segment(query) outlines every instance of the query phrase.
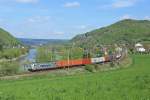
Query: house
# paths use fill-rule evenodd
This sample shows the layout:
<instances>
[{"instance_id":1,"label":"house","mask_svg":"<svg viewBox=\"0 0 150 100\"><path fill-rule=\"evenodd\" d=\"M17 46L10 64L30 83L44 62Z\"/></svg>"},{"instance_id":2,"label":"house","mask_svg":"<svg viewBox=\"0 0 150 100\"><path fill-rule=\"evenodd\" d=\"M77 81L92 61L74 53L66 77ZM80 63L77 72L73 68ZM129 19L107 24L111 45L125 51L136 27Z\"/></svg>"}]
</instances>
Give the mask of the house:
<instances>
[{"instance_id":1,"label":"house","mask_svg":"<svg viewBox=\"0 0 150 100\"><path fill-rule=\"evenodd\" d=\"M141 43L137 43L136 45L135 43L135 47L136 51L142 53L146 52L146 50L142 44Z\"/></svg>"}]
</instances>

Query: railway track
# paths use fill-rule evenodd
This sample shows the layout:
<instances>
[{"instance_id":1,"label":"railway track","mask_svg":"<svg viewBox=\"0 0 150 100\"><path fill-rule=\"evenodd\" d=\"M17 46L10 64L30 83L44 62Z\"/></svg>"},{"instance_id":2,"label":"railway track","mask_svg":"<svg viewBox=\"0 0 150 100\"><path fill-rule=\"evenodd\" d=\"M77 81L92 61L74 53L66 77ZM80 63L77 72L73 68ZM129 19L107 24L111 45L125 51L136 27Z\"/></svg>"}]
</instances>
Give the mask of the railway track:
<instances>
[{"instance_id":1,"label":"railway track","mask_svg":"<svg viewBox=\"0 0 150 100\"><path fill-rule=\"evenodd\" d=\"M10 76L6 76L0 77L0 80L8 80L15 79L13 80L18 79L25 77L35 76L40 75L45 75L49 73L58 73L62 71L62 72L67 70L68 72L68 69L68 68L64 68L66 69L59 69L51 70L53 69L49 70L44 70L32 72L26 72L19 74ZM74 70L74 68L76 69L81 68L82 70L82 66L78 67L75 67L69 68L70 71L70 69L73 70Z\"/></svg>"},{"instance_id":2,"label":"railway track","mask_svg":"<svg viewBox=\"0 0 150 100\"><path fill-rule=\"evenodd\" d=\"M51 70L39 70L39 71L35 71L35 72L25 72L17 75L13 75L13 76L4 76L4 77L0 77L0 80L18 79L24 77L34 76L34 75L44 75L50 72L56 72L57 71L57 69L54 70L52 68ZM123 56L120 59L118 59L119 60L124 58L122 58ZM107 62L104 62L107 63ZM70 68L72 68L70 67ZM59 69L59 68L58 68Z\"/></svg>"},{"instance_id":3,"label":"railway track","mask_svg":"<svg viewBox=\"0 0 150 100\"><path fill-rule=\"evenodd\" d=\"M18 79L23 77L27 77L37 75L43 75L49 73L51 71L40 71L38 72L25 72L21 74L14 75L10 76L6 76L0 77L0 80L5 80L14 79Z\"/></svg>"}]
</instances>

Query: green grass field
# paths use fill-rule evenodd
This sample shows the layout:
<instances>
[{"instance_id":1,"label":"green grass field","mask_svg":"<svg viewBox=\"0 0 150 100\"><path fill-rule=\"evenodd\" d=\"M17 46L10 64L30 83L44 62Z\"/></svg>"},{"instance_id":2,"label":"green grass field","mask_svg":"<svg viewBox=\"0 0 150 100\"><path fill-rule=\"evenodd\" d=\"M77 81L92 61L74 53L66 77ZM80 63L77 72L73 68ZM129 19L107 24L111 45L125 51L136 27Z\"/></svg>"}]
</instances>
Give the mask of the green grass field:
<instances>
[{"instance_id":1,"label":"green grass field","mask_svg":"<svg viewBox=\"0 0 150 100\"><path fill-rule=\"evenodd\" d=\"M121 69L110 71L104 72L100 72L76 75L72 76L68 76L50 77L48 75L45 77L20 79L18 80L1 80L0 83L0 100L150 100L150 56L148 55L135 55L131 67L125 69Z\"/></svg>"}]
</instances>

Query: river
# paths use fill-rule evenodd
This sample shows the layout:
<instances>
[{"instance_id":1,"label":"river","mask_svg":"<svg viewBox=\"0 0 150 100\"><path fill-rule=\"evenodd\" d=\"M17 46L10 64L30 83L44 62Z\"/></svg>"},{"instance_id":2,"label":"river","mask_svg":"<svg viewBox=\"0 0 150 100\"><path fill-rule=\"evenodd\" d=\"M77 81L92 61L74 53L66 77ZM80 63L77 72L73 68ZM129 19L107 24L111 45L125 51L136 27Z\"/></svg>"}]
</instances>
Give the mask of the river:
<instances>
[{"instance_id":1,"label":"river","mask_svg":"<svg viewBox=\"0 0 150 100\"><path fill-rule=\"evenodd\" d=\"M37 49L33 48L31 49L30 49L28 54L25 56L19 59L20 65L21 65L20 69L21 71L25 71L24 64L26 62L36 62Z\"/></svg>"},{"instance_id":2,"label":"river","mask_svg":"<svg viewBox=\"0 0 150 100\"><path fill-rule=\"evenodd\" d=\"M28 54L25 58L25 60L27 60L31 62L35 62L36 60L37 50L35 49L30 49Z\"/></svg>"}]
</instances>

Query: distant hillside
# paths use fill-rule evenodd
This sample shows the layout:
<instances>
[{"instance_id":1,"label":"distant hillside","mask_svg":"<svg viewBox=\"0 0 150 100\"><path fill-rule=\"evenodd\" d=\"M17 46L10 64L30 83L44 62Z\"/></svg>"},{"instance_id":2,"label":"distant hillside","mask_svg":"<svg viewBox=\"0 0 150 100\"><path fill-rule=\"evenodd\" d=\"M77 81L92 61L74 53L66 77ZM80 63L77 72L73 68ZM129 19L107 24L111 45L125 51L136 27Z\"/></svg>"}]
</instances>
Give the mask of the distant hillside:
<instances>
[{"instance_id":1,"label":"distant hillside","mask_svg":"<svg viewBox=\"0 0 150 100\"><path fill-rule=\"evenodd\" d=\"M127 19L118 22L107 27L105 27L88 32L84 34L79 35L75 37L71 40L73 42L77 44L75 45L82 46L91 46L99 44L105 44L122 43L126 43L128 44L137 42L142 41L150 41L150 21L146 20L135 20Z\"/></svg>"},{"instance_id":2,"label":"distant hillside","mask_svg":"<svg viewBox=\"0 0 150 100\"><path fill-rule=\"evenodd\" d=\"M20 42L8 32L4 30L1 28L0 29L0 45L1 45L5 46L3 45L7 46L11 46L9 47L14 46L18 46L16 45L20 44Z\"/></svg>"},{"instance_id":3,"label":"distant hillside","mask_svg":"<svg viewBox=\"0 0 150 100\"><path fill-rule=\"evenodd\" d=\"M68 42L68 40L64 40L54 39L30 39L22 38L18 38L23 44L31 46L35 46L49 44L53 44L64 43Z\"/></svg>"}]
</instances>

